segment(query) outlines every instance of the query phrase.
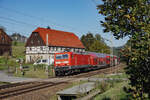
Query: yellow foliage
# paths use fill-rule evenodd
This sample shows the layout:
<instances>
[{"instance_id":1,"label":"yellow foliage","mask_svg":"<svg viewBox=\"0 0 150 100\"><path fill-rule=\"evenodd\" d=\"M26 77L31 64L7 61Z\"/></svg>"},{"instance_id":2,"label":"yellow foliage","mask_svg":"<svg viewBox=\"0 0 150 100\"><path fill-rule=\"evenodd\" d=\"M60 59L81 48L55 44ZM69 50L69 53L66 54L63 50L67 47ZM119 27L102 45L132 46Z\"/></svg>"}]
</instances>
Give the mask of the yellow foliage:
<instances>
[{"instance_id":1,"label":"yellow foliage","mask_svg":"<svg viewBox=\"0 0 150 100\"><path fill-rule=\"evenodd\" d=\"M132 21L135 21L135 17L132 17Z\"/></svg>"},{"instance_id":2,"label":"yellow foliage","mask_svg":"<svg viewBox=\"0 0 150 100\"><path fill-rule=\"evenodd\" d=\"M128 14L123 16L127 18L130 19L130 15Z\"/></svg>"}]
</instances>

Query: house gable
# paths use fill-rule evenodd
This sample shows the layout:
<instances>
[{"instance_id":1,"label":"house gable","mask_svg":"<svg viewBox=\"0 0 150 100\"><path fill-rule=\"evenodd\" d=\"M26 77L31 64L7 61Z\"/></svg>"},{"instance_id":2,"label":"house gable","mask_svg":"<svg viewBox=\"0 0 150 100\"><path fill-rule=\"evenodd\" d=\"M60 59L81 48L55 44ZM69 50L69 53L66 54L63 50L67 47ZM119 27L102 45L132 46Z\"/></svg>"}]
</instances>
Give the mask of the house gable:
<instances>
[{"instance_id":1,"label":"house gable","mask_svg":"<svg viewBox=\"0 0 150 100\"><path fill-rule=\"evenodd\" d=\"M4 53L8 53L10 56L12 51L11 45L12 43L12 39L1 29L0 30L0 56L4 54Z\"/></svg>"},{"instance_id":2,"label":"house gable","mask_svg":"<svg viewBox=\"0 0 150 100\"><path fill-rule=\"evenodd\" d=\"M32 32L31 36L29 37L27 41L25 46L27 47L28 45L28 47L35 46L45 46L46 45L42 39L38 32Z\"/></svg>"},{"instance_id":3,"label":"house gable","mask_svg":"<svg viewBox=\"0 0 150 100\"><path fill-rule=\"evenodd\" d=\"M0 30L0 42L1 46L2 44L6 45L10 45L11 47L11 42L12 42L11 38L2 30Z\"/></svg>"}]
</instances>

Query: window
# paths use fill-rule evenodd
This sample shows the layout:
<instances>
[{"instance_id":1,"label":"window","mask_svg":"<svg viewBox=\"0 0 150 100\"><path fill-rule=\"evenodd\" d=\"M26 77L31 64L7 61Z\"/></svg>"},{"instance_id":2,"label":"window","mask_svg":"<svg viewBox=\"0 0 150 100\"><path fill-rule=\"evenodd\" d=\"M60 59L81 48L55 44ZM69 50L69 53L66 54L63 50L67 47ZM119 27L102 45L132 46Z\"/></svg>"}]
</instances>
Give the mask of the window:
<instances>
[{"instance_id":1,"label":"window","mask_svg":"<svg viewBox=\"0 0 150 100\"><path fill-rule=\"evenodd\" d=\"M37 33L33 34L36 36L37 36Z\"/></svg>"},{"instance_id":2,"label":"window","mask_svg":"<svg viewBox=\"0 0 150 100\"><path fill-rule=\"evenodd\" d=\"M4 37L3 36L1 37L2 41L4 41Z\"/></svg>"},{"instance_id":3,"label":"window","mask_svg":"<svg viewBox=\"0 0 150 100\"><path fill-rule=\"evenodd\" d=\"M68 54L61 55L63 56L63 59L68 59Z\"/></svg>"},{"instance_id":4,"label":"window","mask_svg":"<svg viewBox=\"0 0 150 100\"><path fill-rule=\"evenodd\" d=\"M42 60L38 60L37 63L40 63L41 61Z\"/></svg>"},{"instance_id":5,"label":"window","mask_svg":"<svg viewBox=\"0 0 150 100\"><path fill-rule=\"evenodd\" d=\"M52 50L54 50L54 47L52 47Z\"/></svg>"},{"instance_id":6,"label":"window","mask_svg":"<svg viewBox=\"0 0 150 100\"><path fill-rule=\"evenodd\" d=\"M62 48L62 51L65 51L65 48Z\"/></svg>"},{"instance_id":7,"label":"window","mask_svg":"<svg viewBox=\"0 0 150 100\"><path fill-rule=\"evenodd\" d=\"M58 51L61 51L61 47L58 47Z\"/></svg>"},{"instance_id":8,"label":"window","mask_svg":"<svg viewBox=\"0 0 150 100\"><path fill-rule=\"evenodd\" d=\"M56 51L56 47L54 47L54 51Z\"/></svg>"},{"instance_id":9,"label":"window","mask_svg":"<svg viewBox=\"0 0 150 100\"><path fill-rule=\"evenodd\" d=\"M68 54L58 54L60 55L56 55L56 59L68 59Z\"/></svg>"},{"instance_id":10,"label":"window","mask_svg":"<svg viewBox=\"0 0 150 100\"><path fill-rule=\"evenodd\" d=\"M56 59L62 59L62 55L56 55Z\"/></svg>"},{"instance_id":11,"label":"window","mask_svg":"<svg viewBox=\"0 0 150 100\"><path fill-rule=\"evenodd\" d=\"M42 62L47 62L47 60L43 60Z\"/></svg>"}]
</instances>

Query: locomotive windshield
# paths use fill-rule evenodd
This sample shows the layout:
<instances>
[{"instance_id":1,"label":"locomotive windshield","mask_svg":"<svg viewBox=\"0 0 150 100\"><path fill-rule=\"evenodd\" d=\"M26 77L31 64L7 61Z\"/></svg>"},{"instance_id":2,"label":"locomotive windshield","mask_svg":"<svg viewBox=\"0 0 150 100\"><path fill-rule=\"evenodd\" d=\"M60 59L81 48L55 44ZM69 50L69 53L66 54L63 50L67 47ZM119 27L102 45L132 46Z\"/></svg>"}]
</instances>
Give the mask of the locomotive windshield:
<instances>
[{"instance_id":1,"label":"locomotive windshield","mask_svg":"<svg viewBox=\"0 0 150 100\"><path fill-rule=\"evenodd\" d=\"M56 59L68 59L68 54L58 54L60 55L56 55Z\"/></svg>"}]
</instances>

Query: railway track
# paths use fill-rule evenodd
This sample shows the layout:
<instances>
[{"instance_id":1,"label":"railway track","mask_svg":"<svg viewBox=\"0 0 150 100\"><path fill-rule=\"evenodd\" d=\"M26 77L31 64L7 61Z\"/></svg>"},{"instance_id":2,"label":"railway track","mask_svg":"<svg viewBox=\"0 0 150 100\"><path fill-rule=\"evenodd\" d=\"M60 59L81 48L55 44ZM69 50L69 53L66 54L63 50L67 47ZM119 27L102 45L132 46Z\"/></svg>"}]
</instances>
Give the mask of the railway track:
<instances>
[{"instance_id":1,"label":"railway track","mask_svg":"<svg viewBox=\"0 0 150 100\"><path fill-rule=\"evenodd\" d=\"M91 77L95 75L102 74L102 73L107 74L115 72L117 70L119 69L117 68L121 68L121 67L126 65L122 64L116 66L103 68L96 70L90 71L85 73L81 73L76 75L65 76L63 77L72 78L84 78Z\"/></svg>"},{"instance_id":2,"label":"railway track","mask_svg":"<svg viewBox=\"0 0 150 100\"><path fill-rule=\"evenodd\" d=\"M0 100L3 99L10 97L11 97L23 94L25 93L34 91L46 88L48 87L57 86L59 87L61 84L69 84L71 82L75 81L76 79L83 78L92 77L92 76L104 73L112 73L116 71L117 69L122 67L123 66L125 65L121 64L120 65L113 67L106 68L102 69L98 69L98 70L91 71L84 73L79 74L70 76L66 76L59 78L61 77L57 78L56 77L49 79L53 82L48 81L44 81L38 82L40 81L36 82L37 81L31 82L16 83L5 85L0 86Z\"/></svg>"},{"instance_id":3,"label":"railway track","mask_svg":"<svg viewBox=\"0 0 150 100\"><path fill-rule=\"evenodd\" d=\"M8 88L10 88L23 85L31 83L32 82L20 82L11 84L2 85L0 86L0 90Z\"/></svg>"},{"instance_id":4,"label":"railway track","mask_svg":"<svg viewBox=\"0 0 150 100\"><path fill-rule=\"evenodd\" d=\"M6 98L10 97L15 96L29 92L41 89L53 86L65 83L67 82L56 82L58 83L50 82L30 82L28 83L23 83L19 85L20 84L15 84L10 86L10 87L2 89L0 89L0 100Z\"/></svg>"}]
</instances>

